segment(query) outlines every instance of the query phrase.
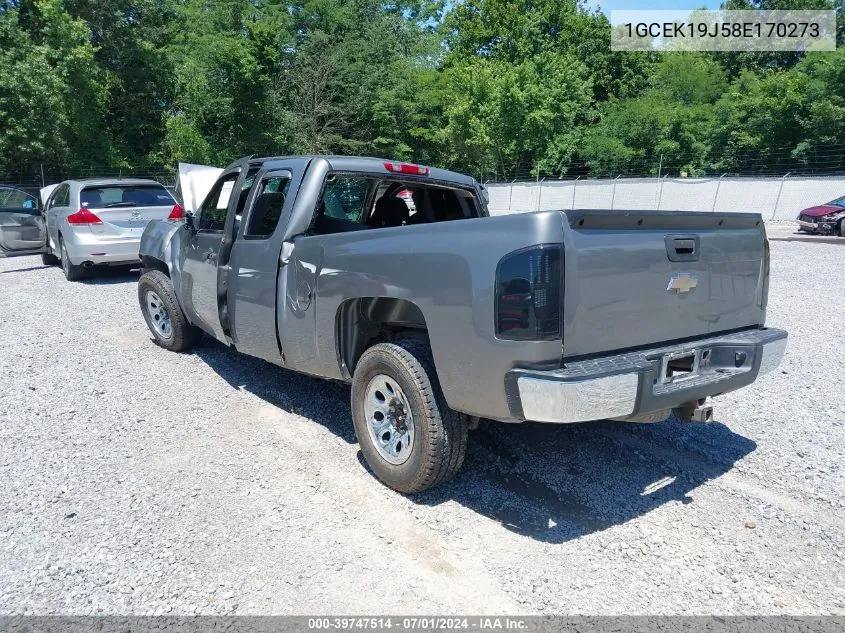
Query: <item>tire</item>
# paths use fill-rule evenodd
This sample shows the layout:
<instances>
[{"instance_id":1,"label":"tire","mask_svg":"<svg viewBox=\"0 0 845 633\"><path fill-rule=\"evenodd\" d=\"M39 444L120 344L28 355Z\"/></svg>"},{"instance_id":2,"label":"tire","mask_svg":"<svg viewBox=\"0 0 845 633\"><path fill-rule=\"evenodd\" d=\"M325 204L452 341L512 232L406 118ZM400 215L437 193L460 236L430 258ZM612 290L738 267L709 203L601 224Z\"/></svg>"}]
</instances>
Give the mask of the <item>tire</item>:
<instances>
[{"instance_id":1,"label":"tire","mask_svg":"<svg viewBox=\"0 0 845 633\"><path fill-rule=\"evenodd\" d=\"M415 493L446 482L454 476L462 466L466 450L468 427L467 417L448 408L438 380L428 344L410 340L392 342L376 344L365 351L356 365L352 384L351 399L353 423L363 456L375 475L388 487L405 494ZM402 436L407 440L409 427L414 432L409 441L410 449L406 446L395 455L386 455L395 438ZM382 410L388 413L385 424L389 426L388 431L376 430L374 424ZM378 448L378 433L391 437ZM384 402L374 399L381 390ZM409 422L404 402L411 414ZM391 402L398 407L391 410Z\"/></svg>"},{"instance_id":2,"label":"tire","mask_svg":"<svg viewBox=\"0 0 845 633\"><path fill-rule=\"evenodd\" d=\"M839 236L841 237L845 237L845 219L844 219L840 221L839 228Z\"/></svg>"},{"instance_id":3,"label":"tire","mask_svg":"<svg viewBox=\"0 0 845 633\"><path fill-rule=\"evenodd\" d=\"M78 281L86 277L86 271L83 266L75 265L71 263L62 237L59 237L60 258L60 262L65 276L68 281Z\"/></svg>"},{"instance_id":4,"label":"tire","mask_svg":"<svg viewBox=\"0 0 845 633\"><path fill-rule=\"evenodd\" d=\"M138 281L138 298L142 313L156 343L163 348L177 352L187 351L201 339L202 331L189 323L180 307L170 277L158 270L145 271Z\"/></svg>"},{"instance_id":5,"label":"tire","mask_svg":"<svg viewBox=\"0 0 845 633\"><path fill-rule=\"evenodd\" d=\"M53 266L59 264L60 262L59 258L51 252L49 253L45 253L41 255L42 264L46 266Z\"/></svg>"}]
</instances>

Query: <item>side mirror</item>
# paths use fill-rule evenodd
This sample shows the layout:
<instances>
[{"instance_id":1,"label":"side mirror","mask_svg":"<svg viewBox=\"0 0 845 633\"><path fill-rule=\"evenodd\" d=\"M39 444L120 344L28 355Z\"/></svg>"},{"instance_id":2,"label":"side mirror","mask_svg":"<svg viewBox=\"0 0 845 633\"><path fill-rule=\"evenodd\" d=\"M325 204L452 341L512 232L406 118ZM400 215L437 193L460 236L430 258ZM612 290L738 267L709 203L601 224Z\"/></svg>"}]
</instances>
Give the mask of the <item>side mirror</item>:
<instances>
[{"instance_id":1,"label":"side mirror","mask_svg":"<svg viewBox=\"0 0 845 633\"><path fill-rule=\"evenodd\" d=\"M193 212L188 212L185 216L185 226L192 234L196 234L197 232L196 226L194 222L194 216Z\"/></svg>"}]
</instances>

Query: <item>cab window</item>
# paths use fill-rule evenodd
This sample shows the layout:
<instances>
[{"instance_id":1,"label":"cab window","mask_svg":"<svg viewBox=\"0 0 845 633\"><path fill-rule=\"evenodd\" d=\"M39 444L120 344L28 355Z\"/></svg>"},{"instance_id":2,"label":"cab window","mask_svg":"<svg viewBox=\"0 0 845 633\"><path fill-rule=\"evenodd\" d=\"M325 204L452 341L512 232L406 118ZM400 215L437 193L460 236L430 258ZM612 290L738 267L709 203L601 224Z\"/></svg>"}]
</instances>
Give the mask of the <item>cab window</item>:
<instances>
[{"instance_id":1,"label":"cab window","mask_svg":"<svg viewBox=\"0 0 845 633\"><path fill-rule=\"evenodd\" d=\"M257 175L260 170L260 166L254 166L249 168L240 189L239 195L235 210L235 216L230 235L230 239L234 240L238 235L245 207Z\"/></svg>"},{"instance_id":2,"label":"cab window","mask_svg":"<svg viewBox=\"0 0 845 633\"><path fill-rule=\"evenodd\" d=\"M223 232L229 203L238 172L227 175L219 180L206 197L199 210L199 220L197 225L198 231Z\"/></svg>"},{"instance_id":3,"label":"cab window","mask_svg":"<svg viewBox=\"0 0 845 633\"><path fill-rule=\"evenodd\" d=\"M266 238L273 234L280 219L291 182L290 174L272 175L262 180L253 205L244 234L244 238Z\"/></svg>"},{"instance_id":4,"label":"cab window","mask_svg":"<svg viewBox=\"0 0 845 633\"><path fill-rule=\"evenodd\" d=\"M371 175L349 176L341 174L327 176L311 231L317 234L330 234L343 232L397 227L457 220L478 217L480 207L473 189L412 180L405 181L394 177L379 177Z\"/></svg>"},{"instance_id":5,"label":"cab window","mask_svg":"<svg viewBox=\"0 0 845 633\"><path fill-rule=\"evenodd\" d=\"M330 175L325 182L312 229L316 234L329 234L348 231L365 229L369 209L368 202L370 191L377 185L378 181L374 179L365 177L341 176Z\"/></svg>"},{"instance_id":6,"label":"cab window","mask_svg":"<svg viewBox=\"0 0 845 633\"><path fill-rule=\"evenodd\" d=\"M324 213L327 217L361 223L364 219L364 214L370 182L368 178L352 177L333 177L326 181L322 197L322 203L324 207Z\"/></svg>"}]
</instances>

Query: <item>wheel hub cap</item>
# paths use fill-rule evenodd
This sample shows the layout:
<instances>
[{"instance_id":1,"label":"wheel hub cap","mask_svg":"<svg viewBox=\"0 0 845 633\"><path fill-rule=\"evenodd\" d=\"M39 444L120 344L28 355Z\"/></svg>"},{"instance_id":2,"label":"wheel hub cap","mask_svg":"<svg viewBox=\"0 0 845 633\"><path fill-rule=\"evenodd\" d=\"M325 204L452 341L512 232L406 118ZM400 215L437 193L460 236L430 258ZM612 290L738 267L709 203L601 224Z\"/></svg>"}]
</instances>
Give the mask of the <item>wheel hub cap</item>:
<instances>
[{"instance_id":1,"label":"wheel hub cap","mask_svg":"<svg viewBox=\"0 0 845 633\"><path fill-rule=\"evenodd\" d=\"M382 458L394 465L403 464L410 456L413 447L414 435L413 419L407 398L398 383L387 375L379 374L372 378L367 386L364 410L371 440Z\"/></svg>"},{"instance_id":2,"label":"wheel hub cap","mask_svg":"<svg viewBox=\"0 0 845 633\"><path fill-rule=\"evenodd\" d=\"M154 330L164 339L170 339L173 333L170 318L160 297L153 291L148 291L145 296L147 312Z\"/></svg>"}]
</instances>

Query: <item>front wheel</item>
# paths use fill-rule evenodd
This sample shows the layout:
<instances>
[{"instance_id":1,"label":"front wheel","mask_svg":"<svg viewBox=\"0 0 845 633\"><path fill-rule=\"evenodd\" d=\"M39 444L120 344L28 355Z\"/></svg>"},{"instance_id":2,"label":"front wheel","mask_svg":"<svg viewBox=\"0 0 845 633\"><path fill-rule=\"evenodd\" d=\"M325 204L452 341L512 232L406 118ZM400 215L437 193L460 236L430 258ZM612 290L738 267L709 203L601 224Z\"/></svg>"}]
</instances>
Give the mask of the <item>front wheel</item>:
<instances>
[{"instance_id":1,"label":"front wheel","mask_svg":"<svg viewBox=\"0 0 845 633\"><path fill-rule=\"evenodd\" d=\"M144 273L139 279L138 298L143 315L156 343L163 348L179 352L189 349L201 338L201 330L188 322L180 307L170 278L161 271L153 270Z\"/></svg>"},{"instance_id":2,"label":"front wheel","mask_svg":"<svg viewBox=\"0 0 845 633\"><path fill-rule=\"evenodd\" d=\"M840 237L845 237L845 219L844 219L840 221L839 228L839 233Z\"/></svg>"},{"instance_id":3,"label":"front wheel","mask_svg":"<svg viewBox=\"0 0 845 633\"><path fill-rule=\"evenodd\" d=\"M375 475L389 487L403 493L415 493L445 482L452 478L462 465L466 449L468 425L466 416L449 409L441 390L428 345L415 341L406 340L374 345L363 354L356 366L352 385L351 400L354 427L363 455Z\"/></svg>"}]
</instances>

